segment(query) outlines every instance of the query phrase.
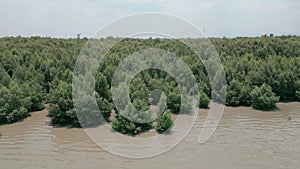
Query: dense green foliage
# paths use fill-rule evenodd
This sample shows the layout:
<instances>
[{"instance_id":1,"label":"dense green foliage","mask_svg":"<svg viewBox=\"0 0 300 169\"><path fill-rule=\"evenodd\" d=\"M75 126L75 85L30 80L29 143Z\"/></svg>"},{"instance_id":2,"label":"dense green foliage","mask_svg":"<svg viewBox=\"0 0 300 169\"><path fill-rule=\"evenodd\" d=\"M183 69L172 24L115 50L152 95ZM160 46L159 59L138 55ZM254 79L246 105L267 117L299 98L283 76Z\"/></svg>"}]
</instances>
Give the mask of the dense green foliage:
<instances>
[{"instance_id":1,"label":"dense green foliage","mask_svg":"<svg viewBox=\"0 0 300 169\"><path fill-rule=\"evenodd\" d=\"M266 110L272 109L276 107L276 103L279 101L279 97L276 96L275 93L272 92L272 88L268 85L267 84L263 84L263 85L259 87L255 87L250 94L251 96L252 107L257 109Z\"/></svg>"},{"instance_id":2,"label":"dense green foliage","mask_svg":"<svg viewBox=\"0 0 300 169\"><path fill-rule=\"evenodd\" d=\"M1 38L0 41L0 93L0 124L16 122L30 115L29 112L43 109L44 107L43 102L50 102L49 94L56 101L51 106L51 110L55 110L57 112L59 105L55 103L58 103L60 95L55 96L60 89L63 93L71 92L64 88L72 82L72 72L76 58L81 48L87 40L78 40L58 39L34 37L30 38L17 37L13 38ZM69 116L62 115L67 112L59 112L59 115L53 116L53 121L58 121L72 123L74 122L69 120ZM71 101L64 103L64 106L60 101L60 105L65 111L69 111ZM60 83L65 82L64 86ZM61 119L57 117L62 117Z\"/></svg>"},{"instance_id":3,"label":"dense green foliage","mask_svg":"<svg viewBox=\"0 0 300 169\"><path fill-rule=\"evenodd\" d=\"M113 120L111 124L113 129L123 134L127 134L134 135L138 134L151 128L151 123L140 123L139 120L141 120L143 116L147 116L151 114L146 111L145 111L142 113L137 112L130 106L126 106L125 110L124 110L118 114L116 119ZM145 108L141 107L142 110L145 110ZM136 104L136 106L139 106L139 104ZM127 119L130 118L132 119Z\"/></svg>"},{"instance_id":4,"label":"dense green foliage","mask_svg":"<svg viewBox=\"0 0 300 169\"><path fill-rule=\"evenodd\" d=\"M157 119L157 123L156 130L158 133L162 133L168 131L173 125L172 117L170 113L171 112L166 111Z\"/></svg>"},{"instance_id":5,"label":"dense green foliage","mask_svg":"<svg viewBox=\"0 0 300 169\"><path fill-rule=\"evenodd\" d=\"M44 102L51 102L49 113L53 124L79 126L79 120L76 115L72 99L72 82L74 65L80 51L88 39L60 39L33 37L29 38L16 37L12 38L0 38L0 124L15 122L29 116L29 112L42 109ZM216 38L210 39L219 54L225 69L227 84L227 94L226 105L231 106L252 106L257 109L270 109L275 107L278 100L283 101L300 101L300 37L294 36L283 36L281 37L239 38L230 39L224 38ZM99 66L95 81L95 94L99 108L104 118L108 121L112 108L111 83L114 72L123 59L137 51L149 48L161 48L177 55L189 66L197 81L200 93L200 107L206 108L210 102L211 94L211 85L202 61L187 47L177 40L143 39L125 39L112 48ZM185 113L191 112L189 102L190 98L185 98L186 103L181 103L180 88L175 80L166 72L154 69L149 69L141 72L135 76L130 85L130 100L138 110L148 110L150 106L149 96L153 90L158 89L164 92L166 96L166 108L173 113L178 113L182 108ZM112 127L123 134L137 134L151 128L151 124L136 123L122 117L118 113L129 113L134 112L128 108L125 112L116 112L118 116L112 122ZM150 104L157 104L157 99ZM111 40L108 38L101 41Z\"/></svg>"},{"instance_id":6,"label":"dense green foliage","mask_svg":"<svg viewBox=\"0 0 300 169\"><path fill-rule=\"evenodd\" d=\"M112 128L117 131L123 134L127 134L134 135L138 134L151 128L151 125L147 123L137 123L127 119L121 116L118 116L117 119L113 120L111 124L112 124Z\"/></svg>"},{"instance_id":7,"label":"dense green foliage","mask_svg":"<svg viewBox=\"0 0 300 169\"><path fill-rule=\"evenodd\" d=\"M51 93L51 106L49 111L49 115L52 119L52 123L54 124L65 125L70 125L79 126L79 122L76 113L74 109L72 98L72 85L62 81L57 87L57 89Z\"/></svg>"},{"instance_id":8,"label":"dense green foliage","mask_svg":"<svg viewBox=\"0 0 300 169\"><path fill-rule=\"evenodd\" d=\"M199 108L208 108L209 102L210 104L210 99L209 98L206 94L206 92L205 94L202 90L200 93L199 91Z\"/></svg>"},{"instance_id":9,"label":"dense green foliage","mask_svg":"<svg viewBox=\"0 0 300 169\"><path fill-rule=\"evenodd\" d=\"M0 97L1 95L0 102L0 123L12 123L22 119L28 116L29 116L28 109L27 109L26 110L26 105L28 105L27 108L29 108L30 106L29 100L19 96L22 94L20 89L17 88L17 86L12 86L11 88L1 87L0 90Z\"/></svg>"}]
</instances>

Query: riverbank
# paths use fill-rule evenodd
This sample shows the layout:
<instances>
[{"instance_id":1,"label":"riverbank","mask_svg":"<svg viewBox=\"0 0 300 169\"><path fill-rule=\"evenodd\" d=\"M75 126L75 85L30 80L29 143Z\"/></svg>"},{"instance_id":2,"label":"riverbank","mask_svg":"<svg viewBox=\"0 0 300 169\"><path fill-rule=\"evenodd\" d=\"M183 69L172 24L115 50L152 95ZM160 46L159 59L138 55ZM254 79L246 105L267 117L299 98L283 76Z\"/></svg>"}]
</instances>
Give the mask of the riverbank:
<instances>
[{"instance_id":1,"label":"riverbank","mask_svg":"<svg viewBox=\"0 0 300 169\"><path fill-rule=\"evenodd\" d=\"M261 113L262 114L271 113L275 113L283 109L284 110L288 110L294 107L300 107L300 102L280 102L276 104L277 108L273 110L269 111L264 111L255 109L251 107L241 106L234 107L228 106L224 106L224 115L234 115L237 113L244 112L248 112L250 111L254 113L252 114L257 114ZM47 117L48 113L48 109L50 105L49 103L46 104L44 104L45 108L43 110L31 112L29 117L21 121L11 124L6 124L0 125L0 129L2 127L9 126L20 125L25 122L25 123L29 121L29 122L36 119L37 118L36 114L39 114L38 118L40 115L45 116L49 119L45 123L45 125L47 125L51 126L51 122L50 118ZM199 114L202 118L206 117L209 111L209 109L199 109ZM175 121L179 115L175 114L172 114L172 120ZM110 119L111 120L115 119L115 114L113 110ZM56 128L71 128L68 126L53 126ZM143 134L147 133L146 131L145 133L141 133ZM1 137L1 132L0 135Z\"/></svg>"}]
</instances>

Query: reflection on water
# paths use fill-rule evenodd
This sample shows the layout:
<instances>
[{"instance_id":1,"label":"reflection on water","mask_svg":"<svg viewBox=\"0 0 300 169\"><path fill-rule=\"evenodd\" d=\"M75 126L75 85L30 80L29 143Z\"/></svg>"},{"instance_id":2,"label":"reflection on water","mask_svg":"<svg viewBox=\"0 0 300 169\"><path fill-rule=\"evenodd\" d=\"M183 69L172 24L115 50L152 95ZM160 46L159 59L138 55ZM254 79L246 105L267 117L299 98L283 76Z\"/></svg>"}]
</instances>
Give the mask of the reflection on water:
<instances>
[{"instance_id":1,"label":"reflection on water","mask_svg":"<svg viewBox=\"0 0 300 169\"><path fill-rule=\"evenodd\" d=\"M10 125L1 126L0 131L3 135L0 139L0 168L6 169L10 168L39 169L43 168L50 169L56 168L73 169L78 169L87 168L91 169L132 168L142 168L146 169L161 168L176 168L180 169L185 168L193 169L206 168L226 168L231 169L236 168L240 169L247 168L283 168L299 169L300 163L300 103L291 103L285 104L279 103L280 110L268 112L262 112L243 107L233 108L226 108L223 119L221 121L220 125L212 137L204 144L198 144L198 137L205 118L206 110L202 110L195 126L186 139L175 148L166 153L156 157L145 159L127 159L116 156L104 151L93 143L86 135L82 129L54 128L48 125L49 121L46 111L36 112L22 122ZM143 136L147 137L150 133L145 133Z\"/></svg>"}]
</instances>

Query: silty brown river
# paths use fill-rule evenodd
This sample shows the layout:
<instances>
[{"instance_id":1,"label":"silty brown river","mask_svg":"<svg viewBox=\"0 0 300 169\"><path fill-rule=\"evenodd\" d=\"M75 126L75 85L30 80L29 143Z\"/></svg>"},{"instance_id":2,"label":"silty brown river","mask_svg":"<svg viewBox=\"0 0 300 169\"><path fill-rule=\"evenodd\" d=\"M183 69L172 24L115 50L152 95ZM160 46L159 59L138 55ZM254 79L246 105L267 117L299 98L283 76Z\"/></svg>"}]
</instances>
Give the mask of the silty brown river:
<instances>
[{"instance_id":1,"label":"silty brown river","mask_svg":"<svg viewBox=\"0 0 300 169\"><path fill-rule=\"evenodd\" d=\"M198 138L208 110L201 110L196 123L189 135L176 147L164 154L150 158L142 159L132 159L119 157L103 150L90 140L82 129L72 128L54 128L48 124L50 120L47 116L47 110L32 113L32 116L21 122L13 124L0 126L0 131L2 135L0 138L0 169L113 169L152 169L156 168L189 169L266 169L270 168L275 169L300 169L300 103L279 103L276 111L261 112L247 107L226 107L223 117L214 135L204 144L198 144ZM152 132L142 134L137 137L148 137Z\"/></svg>"}]
</instances>

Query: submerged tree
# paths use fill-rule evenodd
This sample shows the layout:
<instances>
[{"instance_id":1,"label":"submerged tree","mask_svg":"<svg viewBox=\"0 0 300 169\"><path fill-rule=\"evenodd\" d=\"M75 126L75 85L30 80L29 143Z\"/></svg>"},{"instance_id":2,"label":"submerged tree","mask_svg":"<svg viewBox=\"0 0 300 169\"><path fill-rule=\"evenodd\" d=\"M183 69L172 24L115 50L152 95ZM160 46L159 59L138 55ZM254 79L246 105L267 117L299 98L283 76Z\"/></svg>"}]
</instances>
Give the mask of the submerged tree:
<instances>
[{"instance_id":1,"label":"submerged tree","mask_svg":"<svg viewBox=\"0 0 300 169\"><path fill-rule=\"evenodd\" d=\"M263 85L259 87L255 87L252 91L250 95L251 95L251 97L252 107L256 109L264 110L268 110L272 109L276 107L276 103L279 101L279 97L276 96L275 93L272 92L272 88L268 85L267 84L263 84Z\"/></svg>"},{"instance_id":2,"label":"submerged tree","mask_svg":"<svg viewBox=\"0 0 300 169\"><path fill-rule=\"evenodd\" d=\"M58 86L57 90L53 91L53 93L51 93L51 105L49 111L49 115L51 119L52 124L63 125L70 125L79 126L79 122L75 111L72 99L72 88L71 84L67 84L66 82L61 82Z\"/></svg>"},{"instance_id":3,"label":"submerged tree","mask_svg":"<svg viewBox=\"0 0 300 169\"><path fill-rule=\"evenodd\" d=\"M0 87L0 124L11 123L16 122L25 118L30 115L29 114L28 111L25 106L26 106L26 99L21 97L22 95L20 88L19 89L17 85L15 86L11 86L11 88L9 89L5 87Z\"/></svg>"},{"instance_id":4,"label":"submerged tree","mask_svg":"<svg viewBox=\"0 0 300 169\"><path fill-rule=\"evenodd\" d=\"M157 123L156 130L158 133L162 133L168 131L173 125L172 117L169 111L165 111L157 120Z\"/></svg>"},{"instance_id":5,"label":"submerged tree","mask_svg":"<svg viewBox=\"0 0 300 169\"><path fill-rule=\"evenodd\" d=\"M199 108L208 108L209 102L210 104L210 99L209 98L206 94L206 92L205 94L202 90L199 94Z\"/></svg>"}]
</instances>

